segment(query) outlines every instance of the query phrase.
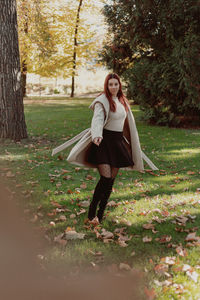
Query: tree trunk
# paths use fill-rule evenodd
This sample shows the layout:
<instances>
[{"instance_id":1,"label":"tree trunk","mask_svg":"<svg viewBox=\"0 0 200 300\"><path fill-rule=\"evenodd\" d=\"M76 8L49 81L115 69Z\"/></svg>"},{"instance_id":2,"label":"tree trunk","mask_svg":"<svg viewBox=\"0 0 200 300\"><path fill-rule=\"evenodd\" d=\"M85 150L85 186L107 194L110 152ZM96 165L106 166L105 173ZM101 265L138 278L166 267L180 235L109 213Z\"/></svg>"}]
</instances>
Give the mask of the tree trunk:
<instances>
[{"instance_id":1,"label":"tree trunk","mask_svg":"<svg viewBox=\"0 0 200 300\"><path fill-rule=\"evenodd\" d=\"M19 55L18 32L17 23L16 0L1 0L0 3L0 55L1 59L0 64L0 117L1 115L0 124L0 138L9 138L19 142L22 138L27 138L27 132L24 113L23 98L21 83L20 58Z\"/></svg>"},{"instance_id":2,"label":"tree trunk","mask_svg":"<svg viewBox=\"0 0 200 300\"><path fill-rule=\"evenodd\" d=\"M26 91L27 75L27 65L26 60L23 60L22 65L22 89L23 97L27 96L26 95Z\"/></svg>"},{"instance_id":3,"label":"tree trunk","mask_svg":"<svg viewBox=\"0 0 200 300\"><path fill-rule=\"evenodd\" d=\"M21 70L22 74L22 89L23 97L27 96L26 95L26 91L27 77L28 66L27 65L27 54L25 54L22 60ZM28 35L28 21L29 15L27 3L27 0L23 0L23 4L24 18L23 30L25 35Z\"/></svg>"},{"instance_id":4,"label":"tree trunk","mask_svg":"<svg viewBox=\"0 0 200 300\"><path fill-rule=\"evenodd\" d=\"M77 45L77 40L78 30L80 19L80 12L83 0L80 0L79 3L77 14L76 21L75 31L74 38L74 46L73 61L73 65L72 80L71 95L72 99L74 97L75 83L75 79L76 65L77 49L78 43Z\"/></svg>"}]
</instances>

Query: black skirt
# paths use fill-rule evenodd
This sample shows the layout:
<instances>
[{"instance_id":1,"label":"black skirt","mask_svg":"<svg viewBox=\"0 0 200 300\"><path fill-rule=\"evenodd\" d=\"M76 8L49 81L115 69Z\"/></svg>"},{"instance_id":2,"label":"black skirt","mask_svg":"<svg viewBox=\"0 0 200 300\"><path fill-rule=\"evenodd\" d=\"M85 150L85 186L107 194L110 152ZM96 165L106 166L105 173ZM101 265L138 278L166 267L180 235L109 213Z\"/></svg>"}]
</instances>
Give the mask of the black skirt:
<instances>
[{"instance_id":1,"label":"black skirt","mask_svg":"<svg viewBox=\"0 0 200 300\"><path fill-rule=\"evenodd\" d=\"M110 130L104 129L103 132L103 138L99 146L98 146L93 143L91 145L88 152L87 161L92 164L94 165L103 164L108 164L114 167L120 168L123 167L133 166L134 164L131 155L128 150L127 146L127 142L125 140L123 136L123 132L112 131Z\"/></svg>"}]
</instances>

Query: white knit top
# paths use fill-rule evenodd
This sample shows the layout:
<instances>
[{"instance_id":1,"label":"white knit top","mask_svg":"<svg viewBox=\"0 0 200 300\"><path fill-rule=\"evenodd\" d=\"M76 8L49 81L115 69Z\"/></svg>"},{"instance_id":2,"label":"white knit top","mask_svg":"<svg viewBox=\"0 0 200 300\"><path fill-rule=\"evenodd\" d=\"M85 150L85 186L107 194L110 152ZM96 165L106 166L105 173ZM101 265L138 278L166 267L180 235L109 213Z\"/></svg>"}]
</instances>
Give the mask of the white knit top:
<instances>
[{"instance_id":1,"label":"white knit top","mask_svg":"<svg viewBox=\"0 0 200 300\"><path fill-rule=\"evenodd\" d=\"M115 131L122 132L123 130L124 124L127 114L126 110L117 97L113 97L114 102L115 100L116 106L116 111L114 112L110 110L106 124L104 127L105 129ZM92 119L91 128L92 140L97 137L104 137L102 136L104 121L104 116L105 118L104 110L102 104L97 102L95 105L94 110L93 118Z\"/></svg>"}]
</instances>

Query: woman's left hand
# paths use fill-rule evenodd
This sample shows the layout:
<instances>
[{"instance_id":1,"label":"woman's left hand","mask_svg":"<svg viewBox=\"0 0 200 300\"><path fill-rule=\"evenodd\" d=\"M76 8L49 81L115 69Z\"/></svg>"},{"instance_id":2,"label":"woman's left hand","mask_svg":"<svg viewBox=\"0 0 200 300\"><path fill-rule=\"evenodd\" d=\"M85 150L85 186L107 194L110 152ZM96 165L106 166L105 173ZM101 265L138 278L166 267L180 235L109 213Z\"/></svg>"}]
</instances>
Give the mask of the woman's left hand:
<instances>
[{"instance_id":1,"label":"woman's left hand","mask_svg":"<svg viewBox=\"0 0 200 300\"><path fill-rule=\"evenodd\" d=\"M97 145L98 146L99 146L102 140L102 138L100 137L96 137L98 138L94 138L93 143Z\"/></svg>"}]
</instances>

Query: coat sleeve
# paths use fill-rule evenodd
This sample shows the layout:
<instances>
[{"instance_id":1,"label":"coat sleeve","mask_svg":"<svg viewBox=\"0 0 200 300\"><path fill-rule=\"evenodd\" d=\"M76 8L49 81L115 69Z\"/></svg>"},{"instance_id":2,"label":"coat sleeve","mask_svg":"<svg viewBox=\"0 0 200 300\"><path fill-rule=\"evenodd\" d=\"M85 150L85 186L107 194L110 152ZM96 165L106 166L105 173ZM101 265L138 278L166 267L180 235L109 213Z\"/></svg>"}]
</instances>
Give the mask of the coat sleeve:
<instances>
[{"instance_id":1,"label":"coat sleeve","mask_svg":"<svg viewBox=\"0 0 200 300\"><path fill-rule=\"evenodd\" d=\"M104 120L105 116L104 109L101 103L97 102L96 104L95 102L94 109L93 107L94 111L93 116L91 124L91 130L92 140L94 140L94 138L99 137L103 138L102 131L103 133Z\"/></svg>"}]
</instances>

